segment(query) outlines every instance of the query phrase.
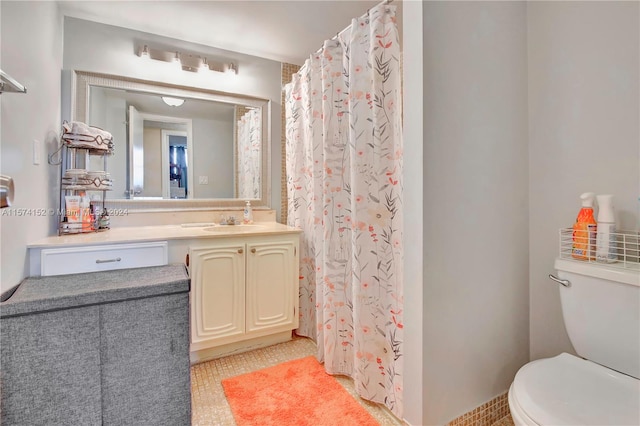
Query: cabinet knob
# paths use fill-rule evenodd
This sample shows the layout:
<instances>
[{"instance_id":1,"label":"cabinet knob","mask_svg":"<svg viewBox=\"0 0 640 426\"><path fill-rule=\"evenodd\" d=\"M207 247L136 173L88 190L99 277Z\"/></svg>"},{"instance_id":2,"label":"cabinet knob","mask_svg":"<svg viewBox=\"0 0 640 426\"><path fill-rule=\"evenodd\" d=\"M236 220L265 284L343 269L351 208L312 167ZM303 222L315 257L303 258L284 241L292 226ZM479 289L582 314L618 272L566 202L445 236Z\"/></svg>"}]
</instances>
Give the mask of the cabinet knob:
<instances>
[{"instance_id":1,"label":"cabinet knob","mask_svg":"<svg viewBox=\"0 0 640 426\"><path fill-rule=\"evenodd\" d=\"M238 249L238 253L241 254L243 253L243 249Z\"/></svg>"},{"instance_id":2,"label":"cabinet knob","mask_svg":"<svg viewBox=\"0 0 640 426\"><path fill-rule=\"evenodd\" d=\"M252 248L251 251L251 253L256 253L256 248Z\"/></svg>"}]
</instances>

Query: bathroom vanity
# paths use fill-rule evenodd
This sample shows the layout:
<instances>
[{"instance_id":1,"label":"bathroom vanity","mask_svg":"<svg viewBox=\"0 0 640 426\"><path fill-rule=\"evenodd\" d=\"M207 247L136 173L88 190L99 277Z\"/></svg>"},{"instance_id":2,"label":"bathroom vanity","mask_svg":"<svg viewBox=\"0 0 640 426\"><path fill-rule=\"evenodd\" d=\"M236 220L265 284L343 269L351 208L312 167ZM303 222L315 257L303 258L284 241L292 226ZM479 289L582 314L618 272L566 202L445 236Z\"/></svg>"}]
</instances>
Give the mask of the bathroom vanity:
<instances>
[{"instance_id":1,"label":"bathroom vanity","mask_svg":"<svg viewBox=\"0 0 640 426\"><path fill-rule=\"evenodd\" d=\"M112 228L108 232L51 237L29 244L30 276L46 276L175 264L186 264L191 279L190 302L190 345L192 362L197 362L290 340L292 330L298 327L298 276L299 230L274 222L257 222L251 225L226 226L212 223Z\"/></svg>"},{"instance_id":2,"label":"bathroom vanity","mask_svg":"<svg viewBox=\"0 0 640 426\"><path fill-rule=\"evenodd\" d=\"M298 260L298 234L281 234L269 236L246 234L208 241L193 241L189 250L189 266L192 282L191 305L191 347L193 360L212 358L265 343L290 340L292 330L298 327Z\"/></svg>"}]
</instances>

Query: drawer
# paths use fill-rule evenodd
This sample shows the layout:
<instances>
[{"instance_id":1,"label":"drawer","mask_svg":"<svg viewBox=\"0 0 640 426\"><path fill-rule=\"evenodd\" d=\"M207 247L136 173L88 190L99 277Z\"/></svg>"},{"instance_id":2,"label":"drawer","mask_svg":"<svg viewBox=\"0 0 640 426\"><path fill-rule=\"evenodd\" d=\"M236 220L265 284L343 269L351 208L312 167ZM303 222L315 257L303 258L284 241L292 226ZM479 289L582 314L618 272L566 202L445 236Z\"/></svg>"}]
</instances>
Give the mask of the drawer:
<instances>
[{"instance_id":1,"label":"drawer","mask_svg":"<svg viewBox=\"0 0 640 426\"><path fill-rule=\"evenodd\" d=\"M160 242L90 246L50 249L42 249L41 254L41 276L48 276L102 271L164 265L168 265L168 244L165 240Z\"/></svg>"}]
</instances>

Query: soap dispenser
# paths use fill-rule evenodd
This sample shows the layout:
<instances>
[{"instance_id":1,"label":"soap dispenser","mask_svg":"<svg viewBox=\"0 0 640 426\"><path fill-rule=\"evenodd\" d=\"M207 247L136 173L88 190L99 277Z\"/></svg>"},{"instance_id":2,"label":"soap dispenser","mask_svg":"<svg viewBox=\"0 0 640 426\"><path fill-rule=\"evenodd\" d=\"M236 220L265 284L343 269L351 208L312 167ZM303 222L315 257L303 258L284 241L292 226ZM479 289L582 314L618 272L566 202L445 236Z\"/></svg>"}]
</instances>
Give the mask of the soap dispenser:
<instances>
[{"instance_id":1,"label":"soap dispenser","mask_svg":"<svg viewBox=\"0 0 640 426\"><path fill-rule=\"evenodd\" d=\"M244 208L243 215L243 223L245 224L249 224L253 223L253 219L252 208L249 200L247 200Z\"/></svg>"}]
</instances>

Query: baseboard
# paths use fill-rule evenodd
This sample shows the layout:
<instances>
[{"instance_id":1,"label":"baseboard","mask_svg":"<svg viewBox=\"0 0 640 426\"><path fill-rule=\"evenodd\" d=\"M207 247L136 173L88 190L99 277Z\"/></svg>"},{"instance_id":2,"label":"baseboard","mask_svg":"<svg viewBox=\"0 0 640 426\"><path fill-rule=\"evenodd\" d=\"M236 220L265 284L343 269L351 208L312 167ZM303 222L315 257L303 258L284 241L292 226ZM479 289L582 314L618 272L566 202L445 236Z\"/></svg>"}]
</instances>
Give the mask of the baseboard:
<instances>
[{"instance_id":1,"label":"baseboard","mask_svg":"<svg viewBox=\"0 0 640 426\"><path fill-rule=\"evenodd\" d=\"M191 352L190 357L191 364L199 363L222 357L253 350L292 340L292 331L287 331L266 336L242 341L218 346Z\"/></svg>"}]
</instances>

